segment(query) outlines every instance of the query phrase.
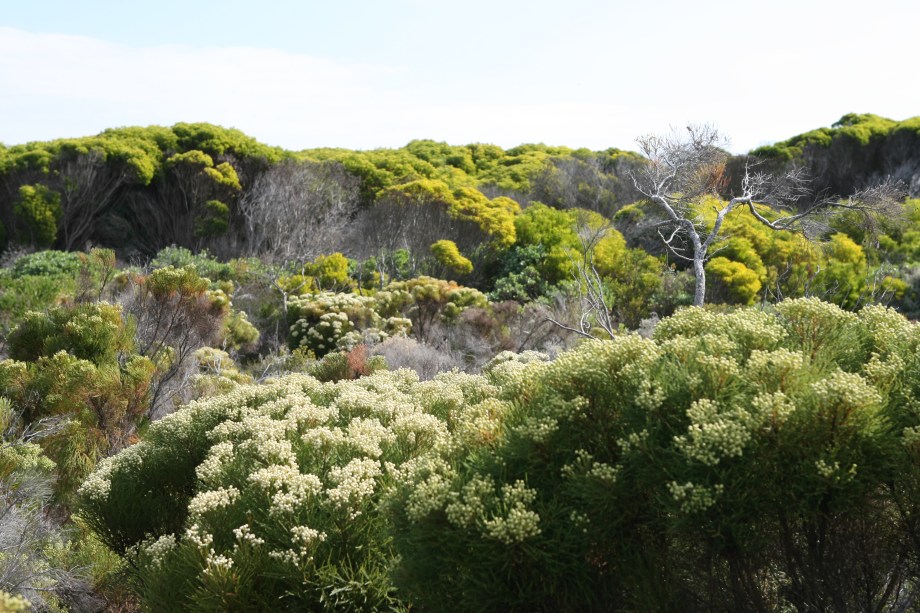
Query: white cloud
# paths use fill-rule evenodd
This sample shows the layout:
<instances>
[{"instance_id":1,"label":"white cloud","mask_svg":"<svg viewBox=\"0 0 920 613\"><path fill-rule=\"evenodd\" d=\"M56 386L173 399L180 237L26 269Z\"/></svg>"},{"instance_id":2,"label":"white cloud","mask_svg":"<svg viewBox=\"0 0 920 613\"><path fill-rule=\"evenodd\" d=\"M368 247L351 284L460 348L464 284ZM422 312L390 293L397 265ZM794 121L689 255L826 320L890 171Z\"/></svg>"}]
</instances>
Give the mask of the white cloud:
<instances>
[{"instance_id":1,"label":"white cloud","mask_svg":"<svg viewBox=\"0 0 920 613\"><path fill-rule=\"evenodd\" d=\"M830 123L846 112L872 112L900 119L920 112L920 87L895 60L904 58L905 37L893 36L883 44L887 61L863 47L831 41L822 46L733 46L721 53L717 45L689 47L669 67L660 49L632 56L592 54L586 63L581 55L560 55L552 70L521 63L528 53L496 56L507 61L506 72L477 71L477 61L451 72L411 58L406 65L363 64L267 48L170 45L132 46L79 36L33 33L0 26L0 142L11 143L93 134L109 127L205 121L238 128L264 142L292 149L326 146L358 148L398 147L415 138L431 138L455 143L490 142L508 147L529 141L596 149L610 147L631 148L636 136L689 122L712 122L731 138L736 152Z\"/></svg>"},{"instance_id":2,"label":"white cloud","mask_svg":"<svg viewBox=\"0 0 920 613\"><path fill-rule=\"evenodd\" d=\"M400 97L385 91L385 80L398 71L382 66L350 64L276 50L237 47L203 48L180 46L131 47L84 37L50 34L36 34L0 27L0 92L0 111L8 120L0 130L0 141L13 142L93 133L117 125L206 121L239 127L273 144L299 148L317 140L315 135L335 136L332 127L341 130L366 111L379 116L380 109L395 108ZM343 140L357 141L345 133Z\"/></svg>"}]
</instances>

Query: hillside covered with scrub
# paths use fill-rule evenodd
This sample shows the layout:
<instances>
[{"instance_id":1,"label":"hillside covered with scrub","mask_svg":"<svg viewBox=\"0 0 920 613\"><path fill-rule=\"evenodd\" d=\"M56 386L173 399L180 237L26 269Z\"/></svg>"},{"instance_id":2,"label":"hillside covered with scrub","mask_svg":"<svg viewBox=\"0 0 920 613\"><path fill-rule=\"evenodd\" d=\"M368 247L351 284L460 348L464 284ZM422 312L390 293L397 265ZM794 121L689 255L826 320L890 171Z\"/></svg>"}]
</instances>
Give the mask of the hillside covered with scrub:
<instances>
[{"instance_id":1,"label":"hillside covered with scrub","mask_svg":"<svg viewBox=\"0 0 920 613\"><path fill-rule=\"evenodd\" d=\"M853 113L826 127L741 155L728 155L709 128L639 140L639 152L525 145L509 149L418 140L399 149L286 151L210 124L115 128L90 137L0 147L0 611L763 611L920 610L920 229L920 117L901 121Z\"/></svg>"}]
</instances>

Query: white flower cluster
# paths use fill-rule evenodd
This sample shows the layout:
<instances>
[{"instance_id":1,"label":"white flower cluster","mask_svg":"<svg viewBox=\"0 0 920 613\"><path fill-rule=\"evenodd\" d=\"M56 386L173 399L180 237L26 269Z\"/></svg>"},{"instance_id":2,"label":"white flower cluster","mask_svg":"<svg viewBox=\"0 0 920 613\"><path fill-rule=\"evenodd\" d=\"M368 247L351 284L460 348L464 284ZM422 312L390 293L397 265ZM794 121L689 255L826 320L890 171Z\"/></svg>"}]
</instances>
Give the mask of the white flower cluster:
<instances>
[{"instance_id":1,"label":"white flower cluster","mask_svg":"<svg viewBox=\"0 0 920 613\"><path fill-rule=\"evenodd\" d=\"M562 467L561 472L562 476L566 478L573 478L583 476L610 484L615 482L620 471L619 467L615 467L607 463L595 461L593 455L583 449L579 449L575 451L575 461L570 464L566 464Z\"/></svg>"},{"instance_id":2,"label":"white flower cluster","mask_svg":"<svg viewBox=\"0 0 920 613\"><path fill-rule=\"evenodd\" d=\"M783 425L794 412L796 408L795 404L781 391L770 393L759 393L751 401L751 413L753 422L770 428L776 428Z\"/></svg>"},{"instance_id":3,"label":"white flower cluster","mask_svg":"<svg viewBox=\"0 0 920 613\"><path fill-rule=\"evenodd\" d=\"M624 455L640 448L645 444L650 434L648 430L644 428L638 432L631 432L625 437L617 439L617 444Z\"/></svg>"},{"instance_id":4,"label":"white flower cluster","mask_svg":"<svg viewBox=\"0 0 920 613\"><path fill-rule=\"evenodd\" d=\"M589 517L585 514L579 512L573 509L570 514L569 518L573 525L577 527L581 527L583 533L587 533L591 522Z\"/></svg>"},{"instance_id":5,"label":"white flower cluster","mask_svg":"<svg viewBox=\"0 0 920 613\"><path fill-rule=\"evenodd\" d=\"M393 435L393 443L398 441L403 449L415 449L420 447L427 447L433 449L441 448L450 438L446 424L435 416L425 413L420 410L400 412L390 423L389 428Z\"/></svg>"},{"instance_id":6,"label":"white flower cluster","mask_svg":"<svg viewBox=\"0 0 920 613\"><path fill-rule=\"evenodd\" d=\"M214 549L211 549L208 554L205 561L205 566L202 571L206 575L218 576L226 573L233 565L233 559L222 554L217 554Z\"/></svg>"},{"instance_id":7,"label":"white flower cluster","mask_svg":"<svg viewBox=\"0 0 920 613\"><path fill-rule=\"evenodd\" d=\"M451 496L451 502L446 506L445 511L448 521L455 526L463 528L469 528L475 525L486 514L486 502L495 499L495 485L493 480L488 477L475 476L465 484L459 493L453 492Z\"/></svg>"},{"instance_id":8,"label":"white flower cluster","mask_svg":"<svg viewBox=\"0 0 920 613\"><path fill-rule=\"evenodd\" d=\"M686 434L675 437L675 444L688 458L712 466L718 464L721 459L741 456L745 446L751 437L752 415L747 411L739 407L732 407L726 410L713 400L704 398L693 402L687 411L690 423Z\"/></svg>"},{"instance_id":9,"label":"white flower cluster","mask_svg":"<svg viewBox=\"0 0 920 613\"><path fill-rule=\"evenodd\" d=\"M490 398L470 406L464 406L456 415L456 420L452 437L445 440L454 448L471 447L495 442L501 431L502 420L511 406L509 402L500 400L496 398Z\"/></svg>"},{"instance_id":10,"label":"white flower cluster","mask_svg":"<svg viewBox=\"0 0 920 613\"><path fill-rule=\"evenodd\" d=\"M204 460L196 469L197 478L203 483L216 485L220 482L225 466L234 455L235 447L233 443L229 441L223 441L212 446Z\"/></svg>"},{"instance_id":11,"label":"white flower cluster","mask_svg":"<svg viewBox=\"0 0 920 613\"><path fill-rule=\"evenodd\" d=\"M708 355L701 352L695 358L696 370L701 376L701 380L706 387L706 391L712 393L722 390L737 377L741 370L740 366L734 358L728 355Z\"/></svg>"},{"instance_id":12,"label":"white flower cluster","mask_svg":"<svg viewBox=\"0 0 920 613\"><path fill-rule=\"evenodd\" d=\"M756 350L752 351L745 365L745 375L748 380L767 389L778 390L788 390L791 384L802 368L804 363L804 356L800 353L781 348L770 351Z\"/></svg>"},{"instance_id":13,"label":"white flower cluster","mask_svg":"<svg viewBox=\"0 0 920 613\"><path fill-rule=\"evenodd\" d=\"M111 489L111 479L115 470L129 472L138 471L143 465L144 454L148 451L148 447L143 441L123 450L118 456L106 458L99 462L95 469L83 483L77 492L80 496L97 503L101 503L107 500Z\"/></svg>"},{"instance_id":14,"label":"white flower cluster","mask_svg":"<svg viewBox=\"0 0 920 613\"><path fill-rule=\"evenodd\" d=\"M360 513L357 509L364 500L374 494L376 487L376 479L382 474L381 467L378 461L366 458L355 458L342 467L334 467L329 471L328 480L336 486L325 490L326 497L336 509L348 512L350 518L354 518Z\"/></svg>"},{"instance_id":15,"label":"white flower cluster","mask_svg":"<svg viewBox=\"0 0 920 613\"><path fill-rule=\"evenodd\" d=\"M517 427L516 431L522 435L537 443L545 443L559 429L559 424L557 420L551 417L544 416L542 417L528 417Z\"/></svg>"},{"instance_id":16,"label":"white flower cluster","mask_svg":"<svg viewBox=\"0 0 920 613\"><path fill-rule=\"evenodd\" d=\"M112 471L115 465L115 457L110 457L102 460L97 466L94 472L90 474L80 487L78 491L79 496L96 503L102 503L107 500L110 492Z\"/></svg>"},{"instance_id":17,"label":"white flower cluster","mask_svg":"<svg viewBox=\"0 0 920 613\"><path fill-rule=\"evenodd\" d=\"M196 523L190 526L186 531L185 535L185 539L199 549L205 549L209 548L213 542L213 535L202 531L201 527Z\"/></svg>"},{"instance_id":18,"label":"white flower cluster","mask_svg":"<svg viewBox=\"0 0 920 613\"><path fill-rule=\"evenodd\" d=\"M615 483L621 468L612 466L610 464L599 462L595 462L587 473L587 476L611 484Z\"/></svg>"},{"instance_id":19,"label":"white flower cluster","mask_svg":"<svg viewBox=\"0 0 920 613\"><path fill-rule=\"evenodd\" d=\"M188 508L189 514L193 519L198 518L213 511L231 506L239 497L240 493L236 487L230 486L230 487L200 492L190 500Z\"/></svg>"},{"instance_id":20,"label":"white flower cluster","mask_svg":"<svg viewBox=\"0 0 920 613\"><path fill-rule=\"evenodd\" d=\"M379 327L380 318L374 310L376 301L374 297L362 296L353 294L324 292L319 294L294 297L290 300L289 311L296 320L290 329L291 337L299 339L299 344L323 353L336 349L339 342L349 333L356 328Z\"/></svg>"},{"instance_id":21,"label":"white flower cluster","mask_svg":"<svg viewBox=\"0 0 920 613\"><path fill-rule=\"evenodd\" d=\"M825 337L842 334L858 321L857 316L834 305L814 297L785 300L775 305L775 309L785 321L787 325L797 339L806 347L812 350L816 349Z\"/></svg>"},{"instance_id":22,"label":"white flower cluster","mask_svg":"<svg viewBox=\"0 0 920 613\"><path fill-rule=\"evenodd\" d=\"M914 426L912 427L905 427L902 433L902 444L909 450L913 451L913 453L920 457L920 426Z\"/></svg>"},{"instance_id":23,"label":"white flower cluster","mask_svg":"<svg viewBox=\"0 0 920 613\"><path fill-rule=\"evenodd\" d=\"M354 385L341 389L338 396L333 402L341 414L356 417L367 417L376 416L386 423L397 413L407 407L411 408L413 404L409 398L399 390L390 388L383 390L368 389L364 386Z\"/></svg>"},{"instance_id":24,"label":"white flower cluster","mask_svg":"<svg viewBox=\"0 0 920 613\"><path fill-rule=\"evenodd\" d=\"M160 536L157 540L150 543L145 547L145 553L149 556L151 564L155 567L161 566L165 560L165 557L176 548L177 544L176 537L172 534Z\"/></svg>"},{"instance_id":25,"label":"white flower cluster","mask_svg":"<svg viewBox=\"0 0 920 613\"><path fill-rule=\"evenodd\" d=\"M903 372L906 365L903 359L898 355L893 353L883 358L880 354L873 352L870 358L863 366L862 370L865 377L869 381L874 385L881 388L889 388L896 380L899 375Z\"/></svg>"},{"instance_id":26,"label":"white flower cluster","mask_svg":"<svg viewBox=\"0 0 920 613\"><path fill-rule=\"evenodd\" d=\"M297 567L303 567L304 565L313 561L313 554L316 544L320 543L326 540L326 533L306 526L294 526L290 531L292 544L293 542L295 548L289 548L281 550L277 550L269 552L269 556L273 558Z\"/></svg>"},{"instance_id":27,"label":"white flower cluster","mask_svg":"<svg viewBox=\"0 0 920 613\"><path fill-rule=\"evenodd\" d=\"M664 319L656 326L653 336L656 340L666 341L684 338L699 346L706 347L706 353L719 356L730 355L740 358L751 351L772 349L788 335L779 320L770 314L751 310L742 310L727 314L716 314L697 307L679 309L675 315Z\"/></svg>"},{"instance_id":28,"label":"white flower cluster","mask_svg":"<svg viewBox=\"0 0 920 613\"><path fill-rule=\"evenodd\" d=\"M309 429L302 434L300 438L315 453L324 457L328 457L336 448L347 443L346 435L342 429L338 427L319 426Z\"/></svg>"},{"instance_id":29,"label":"white flower cluster","mask_svg":"<svg viewBox=\"0 0 920 613\"><path fill-rule=\"evenodd\" d=\"M292 442L283 438L255 437L249 440L239 443L239 449L264 463L292 464L296 464L296 456L293 449ZM284 432L280 428L276 428L276 431Z\"/></svg>"},{"instance_id":30,"label":"white flower cluster","mask_svg":"<svg viewBox=\"0 0 920 613\"><path fill-rule=\"evenodd\" d=\"M379 458L383 453L381 445L393 443L397 438L395 434L387 428L376 418L363 418L359 417L352 420L348 425L345 431L345 440L362 454L374 458Z\"/></svg>"},{"instance_id":31,"label":"white flower cluster","mask_svg":"<svg viewBox=\"0 0 920 613\"><path fill-rule=\"evenodd\" d=\"M514 484L502 486L501 506L508 509L505 515L486 519L483 523L483 532L485 536L509 545L521 542L541 534L539 514L527 507L536 499L536 491L526 487L523 481L517 480Z\"/></svg>"},{"instance_id":32,"label":"white flower cluster","mask_svg":"<svg viewBox=\"0 0 920 613\"><path fill-rule=\"evenodd\" d=\"M451 483L443 474L433 473L426 478L414 484L414 488L408 497L405 506L406 515L412 522L417 522L426 517L435 511L442 509L450 498L451 490Z\"/></svg>"},{"instance_id":33,"label":"white flower cluster","mask_svg":"<svg viewBox=\"0 0 920 613\"><path fill-rule=\"evenodd\" d=\"M893 309L880 305L867 305L858 314L858 318L866 327L872 336L876 350L881 353L889 353L905 343L910 343L915 346L918 334L918 326L907 319Z\"/></svg>"},{"instance_id":34,"label":"white flower cluster","mask_svg":"<svg viewBox=\"0 0 920 613\"><path fill-rule=\"evenodd\" d=\"M824 478L836 483L846 482L854 478L857 472L858 468L856 464L852 464L846 472L842 471L839 461L827 462L823 459L820 459L815 462L815 466L819 475Z\"/></svg>"},{"instance_id":35,"label":"white flower cluster","mask_svg":"<svg viewBox=\"0 0 920 613\"><path fill-rule=\"evenodd\" d=\"M303 434L306 429L317 427L334 420L338 417L338 409L334 406L321 406L316 404L308 397L291 395L292 402L284 418L287 434Z\"/></svg>"},{"instance_id":36,"label":"white flower cluster","mask_svg":"<svg viewBox=\"0 0 920 613\"><path fill-rule=\"evenodd\" d=\"M838 409L848 412L852 410L878 407L882 401L880 393L861 376L855 373L848 373L838 370L827 377L813 383L811 389L813 395L823 407Z\"/></svg>"},{"instance_id":37,"label":"white flower cluster","mask_svg":"<svg viewBox=\"0 0 920 613\"><path fill-rule=\"evenodd\" d=\"M295 526L291 529L291 533L295 541L306 547L310 546L317 542L323 542L326 538L326 533L304 526Z\"/></svg>"},{"instance_id":38,"label":"white flower cluster","mask_svg":"<svg viewBox=\"0 0 920 613\"><path fill-rule=\"evenodd\" d=\"M667 486L674 500L680 503L681 510L686 513L694 513L703 511L713 506L718 498L724 491L724 487L721 483L712 487L708 487L687 482L682 484L672 481Z\"/></svg>"},{"instance_id":39,"label":"white flower cluster","mask_svg":"<svg viewBox=\"0 0 920 613\"><path fill-rule=\"evenodd\" d=\"M483 366L483 372L493 381L502 385L507 385L515 381L519 381L524 378L533 379L537 371L549 363L549 357L544 353L533 351L525 351L521 353L516 353L509 351L502 351Z\"/></svg>"},{"instance_id":40,"label":"white flower cluster","mask_svg":"<svg viewBox=\"0 0 920 613\"><path fill-rule=\"evenodd\" d=\"M257 470L249 475L249 480L261 489L271 494L270 515L291 515L313 500L323 489L322 482L316 475L301 472L296 465L285 465L273 464Z\"/></svg>"},{"instance_id":41,"label":"white flower cluster","mask_svg":"<svg viewBox=\"0 0 920 613\"><path fill-rule=\"evenodd\" d=\"M233 530L233 532L236 538L237 542L235 549L241 544L246 544L250 546L255 547L265 544L265 540L257 536L252 532L251 528L248 524L244 524Z\"/></svg>"}]
</instances>

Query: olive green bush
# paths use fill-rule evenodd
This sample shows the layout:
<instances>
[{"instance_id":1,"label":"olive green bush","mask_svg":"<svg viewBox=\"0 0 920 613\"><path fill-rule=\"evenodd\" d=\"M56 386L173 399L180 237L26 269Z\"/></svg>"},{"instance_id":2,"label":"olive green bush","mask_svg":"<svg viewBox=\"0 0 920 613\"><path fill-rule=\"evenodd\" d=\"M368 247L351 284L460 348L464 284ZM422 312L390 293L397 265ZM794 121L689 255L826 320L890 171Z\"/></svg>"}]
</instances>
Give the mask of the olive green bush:
<instances>
[{"instance_id":1,"label":"olive green bush","mask_svg":"<svg viewBox=\"0 0 920 613\"><path fill-rule=\"evenodd\" d=\"M59 428L41 439L41 445L58 466L56 488L59 502L66 502L99 459L124 447L134 439L138 428L148 411L151 386L157 370L154 362L135 351L134 330L117 305L101 302L53 307L45 312L30 312L11 333L8 340L11 359L0 361L0 393L12 400L27 426L49 419L58 422Z\"/></svg>"},{"instance_id":2,"label":"olive green bush","mask_svg":"<svg viewBox=\"0 0 920 613\"><path fill-rule=\"evenodd\" d=\"M153 610L663 611L908 610L920 593L920 330L892 310L873 305L854 314L813 298L784 301L769 311L684 309L656 325L652 339L626 334L613 341L589 341L549 362L540 353L501 354L486 366L482 377L449 372L422 383L412 371L381 372L328 384L308 375L292 375L260 385L237 385L220 395L198 400L151 426L144 440L102 463L81 488L82 513L104 542L131 561L144 605ZM325 366L334 374L359 357L334 353Z\"/></svg>"},{"instance_id":3,"label":"olive green bush","mask_svg":"<svg viewBox=\"0 0 920 613\"><path fill-rule=\"evenodd\" d=\"M659 323L651 340L629 335L612 342L591 341L547 364L530 365L504 379L503 398L512 402L494 444L474 446L440 464L431 462L401 484L390 508L401 565L395 577L404 597L425 611L800 610L888 610L911 606L920 591L920 489L920 413L916 399L920 388L919 330L893 311L871 306L854 315L812 298L782 302L770 313L748 310L722 315L699 309L685 309Z\"/></svg>"}]
</instances>

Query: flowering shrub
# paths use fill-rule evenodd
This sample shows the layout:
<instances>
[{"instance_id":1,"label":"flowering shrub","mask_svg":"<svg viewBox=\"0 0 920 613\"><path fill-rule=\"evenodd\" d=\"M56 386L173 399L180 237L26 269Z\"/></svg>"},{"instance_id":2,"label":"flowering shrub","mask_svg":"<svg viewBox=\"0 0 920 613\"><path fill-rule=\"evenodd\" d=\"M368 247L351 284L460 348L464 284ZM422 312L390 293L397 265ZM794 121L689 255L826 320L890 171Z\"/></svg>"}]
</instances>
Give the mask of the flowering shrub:
<instances>
[{"instance_id":1,"label":"flowering shrub","mask_svg":"<svg viewBox=\"0 0 920 613\"><path fill-rule=\"evenodd\" d=\"M455 283L427 277L420 277L406 281L393 282L372 296L329 292L291 297L288 308L289 318L292 322L289 333L291 348L309 348L318 358L334 350L350 350L359 344L378 344L393 336L408 335L411 331L422 339L436 322L452 323L463 310L472 307L484 307L488 304L485 295L474 289L461 286Z\"/></svg>"},{"instance_id":2,"label":"flowering shrub","mask_svg":"<svg viewBox=\"0 0 920 613\"><path fill-rule=\"evenodd\" d=\"M44 313L30 312L8 338L11 359L0 361L0 393L13 401L27 423L49 420L60 421L62 426L39 441L58 466L58 498L65 501L94 466L99 458L122 448L132 440L149 406L149 392L156 370L155 364L149 359L136 353L132 327L125 321L120 306L101 302L55 307Z\"/></svg>"},{"instance_id":3,"label":"flowering shrub","mask_svg":"<svg viewBox=\"0 0 920 613\"><path fill-rule=\"evenodd\" d=\"M151 426L144 441L103 462L80 489L84 514L105 541L136 565L145 606L157 610L213 609L529 611L688 610L885 610L910 606L920 580L920 330L890 309L874 306L853 314L814 299L784 301L771 311L744 310L722 315L693 307L661 321L650 339L628 334L610 342L590 341L548 363L540 354L502 354L487 365L483 377L448 372L423 383L410 371L380 372L327 384L307 375L293 375L259 386L239 384L221 396L201 399Z\"/></svg>"},{"instance_id":4,"label":"flowering shrub","mask_svg":"<svg viewBox=\"0 0 920 613\"><path fill-rule=\"evenodd\" d=\"M201 399L153 424L142 442L103 462L80 490L85 516L108 544L138 565L145 604L152 610L390 610L398 605L389 575L393 559L384 516L377 510L382 498L403 475L428 462L425 458L439 450L449 454L452 432L469 432L465 414L476 415L476 430L487 427L489 415L497 417L496 388L480 377L449 373L424 384L410 371L382 372L351 381L324 383L305 375L293 375L264 384L233 387L226 395ZM525 505L530 493L514 487L503 495L513 507ZM516 539L515 526L497 521L492 529L499 539Z\"/></svg>"},{"instance_id":5,"label":"flowering shrub","mask_svg":"<svg viewBox=\"0 0 920 613\"><path fill-rule=\"evenodd\" d=\"M920 492L919 329L893 311L875 306L854 314L814 299L784 301L769 313L749 309L724 315L688 308L660 322L651 341L630 335L611 342L591 341L545 365L537 361L519 373L498 359L492 369L512 405L486 445L460 445L458 455L418 466L398 487L390 508L401 565L396 577L403 596L422 610L482 611L487 610L819 610L900 607L916 598L920 552Z\"/></svg>"},{"instance_id":6,"label":"flowering shrub","mask_svg":"<svg viewBox=\"0 0 920 613\"><path fill-rule=\"evenodd\" d=\"M290 328L290 341L293 348L302 347L310 349L318 358L336 349L340 339L353 330L379 327L380 318L374 310L375 302L373 297L344 293L323 292L318 294L292 297L289 304L289 316L293 323Z\"/></svg>"}]
</instances>

